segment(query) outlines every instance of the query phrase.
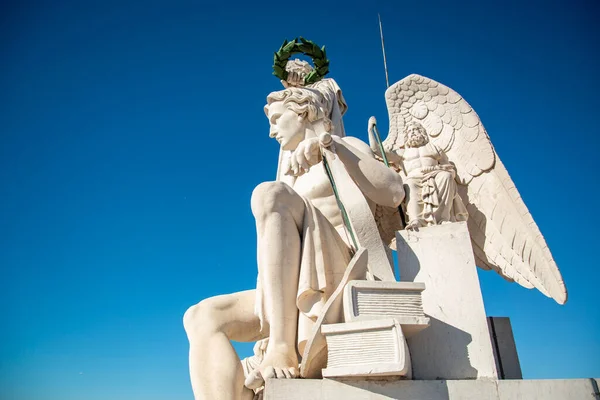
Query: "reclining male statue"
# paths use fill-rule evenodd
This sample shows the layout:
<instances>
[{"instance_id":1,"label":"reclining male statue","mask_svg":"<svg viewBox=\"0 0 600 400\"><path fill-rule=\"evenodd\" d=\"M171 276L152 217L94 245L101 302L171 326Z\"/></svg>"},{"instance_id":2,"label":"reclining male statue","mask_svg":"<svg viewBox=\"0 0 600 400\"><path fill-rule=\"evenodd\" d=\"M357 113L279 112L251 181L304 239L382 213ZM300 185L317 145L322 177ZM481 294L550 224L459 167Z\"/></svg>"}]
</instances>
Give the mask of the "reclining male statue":
<instances>
[{"instance_id":1,"label":"reclining male statue","mask_svg":"<svg viewBox=\"0 0 600 400\"><path fill-rule=\"evenodd\" d=\"M311 329L329 297L338 285L352 256L352 248L333 189L323 164L321 149L324 145L323 137L331 138L331 147L372 209L377 205L396 207L404 200L403 182L399 175L375 159L368 145L355 138L345 137L341 117L347 108L336 81L326 79L305 87L292 87L269 94L265 111L270 123L270 136L280 142L284 162L281 180L259 184L252 194L251 205L257 228L258 279L256 289L209 298L193 306L185 313L184 324L190 343L190 373L195 399L253 399L252 389L262 386L267 378L294 378L298 376L299 358ZM243 366L229 340L245 342L256 341L267 337L268 343L263 361L245 376Z\"/></svg>"}]
</instances>

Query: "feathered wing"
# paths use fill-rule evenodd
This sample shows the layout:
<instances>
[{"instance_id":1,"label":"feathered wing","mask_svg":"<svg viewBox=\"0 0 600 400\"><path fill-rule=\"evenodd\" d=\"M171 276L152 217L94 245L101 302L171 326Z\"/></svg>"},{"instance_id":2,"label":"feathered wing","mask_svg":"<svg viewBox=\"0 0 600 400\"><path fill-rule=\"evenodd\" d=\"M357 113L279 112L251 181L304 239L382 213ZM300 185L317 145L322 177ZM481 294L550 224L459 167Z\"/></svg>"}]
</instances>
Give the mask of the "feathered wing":
<instances>
[{"instance_id":1,"label":"feathered wing","mask_svg":"<svg viewBox=\"0 0 600 400\"><path fill-rule=\"evenodd\" d=\"M455 91L429 78L413 74L392 85L385 93L390 119L390 131L383 145L392 162L398 159L398 152L403 146L403 128L409 121L418 121L426 128L432 142L445 151L450 161L455 164L457 171L458 190L469 213L468 225L477 265L485 269L493 269L510 281L515 281L527 288L535 287L562 305L567 299L567 292L561 275L545 241L504 166L498 157L478 116L469 104Z\"/></svg>"}]
</instances>

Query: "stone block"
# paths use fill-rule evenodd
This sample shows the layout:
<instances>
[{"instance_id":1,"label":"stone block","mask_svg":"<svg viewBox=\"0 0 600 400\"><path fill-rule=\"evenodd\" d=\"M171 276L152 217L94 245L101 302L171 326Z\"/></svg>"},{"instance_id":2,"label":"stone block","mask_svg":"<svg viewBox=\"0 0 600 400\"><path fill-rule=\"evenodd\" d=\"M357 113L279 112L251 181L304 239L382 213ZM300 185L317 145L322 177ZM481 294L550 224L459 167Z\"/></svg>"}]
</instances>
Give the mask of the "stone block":
<instances>
[{"instance_id":1,"label":"stone block","mask_svg":"<svg viewBox=\"0 0 600 400\"><path fill-rule=\"evenodd\" d=\"M403 376L411 373L410 358L400 324L396 319L386 318L388 319L369 320L335 324L323 325L321 330L325 337L327 342L328 353L327 368L322 370L323 377L330 377L351 376L355 377L366 376Z\"/></svg>"},{"instance_id":2,"label":"stone block","mask_svg":"<svg viewBox=\"0 0 600 400\"><path fill-rule=\"evenodd\" d=\"M424 282L426 289L422 292L423 311L431 319L429 327L417 335L408 339L413 368L413 378L418 379L462 379L497 378L497 371L487 324L486 317L469 234L466 223L461 222L421 228L417 231L401 231L397 233L398 260L401 281L410 282Z\"/></svg>"},{"instance_id":3,"label":"stone block","mask_svg":"<svg viewBox=\"0 0 600 400\"><path fill-rule=\"evenodd\" d=\"M271 379L266 383L264 400L337 400L341 399L348 400L521 400L598 400L598 379L538 380L498 380L492 379L447 381L443 380L416 381L412 380L401 380L327 379L317 380L307 379L297 380Z\"/></svg>"},{"instance_id":4,"label":"stone block","mask_svg":"<svg viewBox=\"0 0 600 400\"><path fill-rule=\"evenodd\" d=\"M600 399L600 394L598 391L598 379L592 379L532 380L505 380L499 381L498 388L498 400L541 400L568 399L595 400Z\"/></svg>"},{"instance_id":5,"label":"stone block","mask_svg":"<svg viewBox=\"0 0 600 400\"><path fill-rule=\"evenodd\" d=\"M415 282L361 281L355 280L348 283L344 290L344 317L346 322L387 318L393 318L401 324L404 337L411 337L429 325L429 320L423 312L421 293L425 288L424 284Z\"/></svg>"}]
</instances>

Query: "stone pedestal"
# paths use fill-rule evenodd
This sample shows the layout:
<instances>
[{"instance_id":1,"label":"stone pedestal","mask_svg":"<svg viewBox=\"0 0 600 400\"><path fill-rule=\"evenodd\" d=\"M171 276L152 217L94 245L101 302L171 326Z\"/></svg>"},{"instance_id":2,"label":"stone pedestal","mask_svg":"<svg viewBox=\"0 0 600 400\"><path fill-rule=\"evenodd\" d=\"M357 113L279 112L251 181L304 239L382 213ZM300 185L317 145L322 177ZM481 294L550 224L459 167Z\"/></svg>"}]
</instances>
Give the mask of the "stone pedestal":
<instances>
[{"instance_id":1,"label":"stone pedestal","mask_svg":"<svg viewBox=\"0 0 600 400\"><path fill-rule=\"evenodd\" d=\"M422 228L417 232L401 231L397 233L398 260L401 282L423 282L426 288L422 294L423 311L430 319L431 326L408 340L412 362L414 379L463 379L494 378L498 377L486 319L485 311L469 235L466 223L462 222Z\"/></svg>"},{"instance_id":2,"label":"stone pedestal","mask_svg":"<svg viewBox=\"0 0 600 400\"><path fill-rule=\"evenodd\" d=\"M479 380L427 381L394 380L324 379L320 380L304 379L289 380L283 379L271 379L266 382L264 400L340 400L503 400L525 399L530 400L598 400L598 379L540 380L499 380L485 379Z\"/></svg>"}]
</instances>

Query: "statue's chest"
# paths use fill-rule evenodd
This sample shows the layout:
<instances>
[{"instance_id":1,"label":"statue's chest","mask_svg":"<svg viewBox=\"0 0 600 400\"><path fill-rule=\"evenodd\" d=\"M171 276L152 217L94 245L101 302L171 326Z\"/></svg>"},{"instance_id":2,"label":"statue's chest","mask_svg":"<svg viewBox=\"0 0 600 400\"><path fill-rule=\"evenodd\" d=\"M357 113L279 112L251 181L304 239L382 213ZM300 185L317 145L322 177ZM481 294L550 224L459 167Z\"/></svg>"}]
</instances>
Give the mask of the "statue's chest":
<instances>
[{"instance_id":1,"label":"statue's chest","mask_svg":"<svg viewBox=\"0 0 600 400\"><path fill-rule=\"evenodd\" d=\"M321 198L331 196L333 193L330 182L324 170L322 163L318 163L310 168L309 172L297 178L293 187L296 192L306 198L311 199Z\"/></svg>"},{"instance_id":2,"label":"statue's chest","mask_svg":"<svg viewBox=\"0 0 600 400\"><path fill-rule=\"evenodd\" d=\"M429 146L425 145L417 148L408 148L405 150L404 157L405 160L412 160L420 158L434 157L438 154Z\"/></svg>"},{"instance_id":3,"label":"statue's chest","mask_svg":"<svg viewBox=\"0 0 600 400\"><path fill-rule=\"evenodd\" d=\"M421 154L420 153L420 149L418 148L406 148L404 152L403 157L406 163L414 160L420 158Z\"/></svg>"}]
</instances>

